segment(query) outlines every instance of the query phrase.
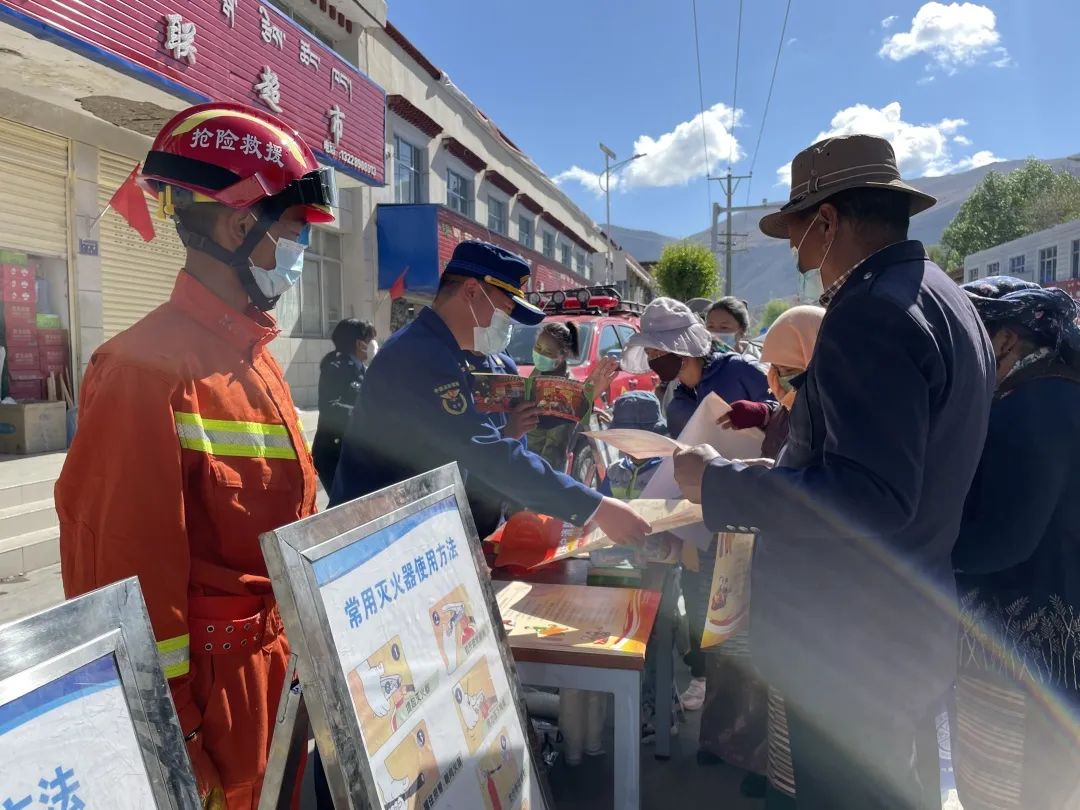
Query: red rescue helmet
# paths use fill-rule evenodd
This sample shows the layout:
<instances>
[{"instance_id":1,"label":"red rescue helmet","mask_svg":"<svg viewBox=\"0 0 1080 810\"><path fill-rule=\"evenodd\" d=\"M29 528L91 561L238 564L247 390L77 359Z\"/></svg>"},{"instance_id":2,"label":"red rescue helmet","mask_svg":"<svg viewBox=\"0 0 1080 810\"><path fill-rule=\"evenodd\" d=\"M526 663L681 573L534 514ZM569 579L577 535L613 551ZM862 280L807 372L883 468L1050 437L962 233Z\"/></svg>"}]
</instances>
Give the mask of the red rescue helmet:
<instances>
[{"instance_id":1,"label":"red rescue helmet","mask_svg":"<svg viewBox=\"0 0 1080 810\"><path fill-rule=\"evenodd\" d=\"M274 219L290 206L303 205L309 222L333 222L331 207L337 203L332 170L320 167L311 150L296 131L277 118L258 109L235 103L214 102L191 107L177 114L159 132L144 163L140 179L157 195L166 187L190 191L191 199L175 202L217 202L233 208L245 208L261 204Z\"/></svg>"},{"instance_id":2,"label":"red rescue helmet","mask_svg":"<svg viewBox=\"0 0 1080 810\"><path fill-rule=\"evenodd\" d=\"M210 255L235 270L252 303L261 310L271 310L280 296L263 292L253 274L250 256L257 245L288 208L301 207L308 223L333 222L332 208L337 202L333 170L320 167L312 152L296 131L272 115L244 105L231 103L209 103L191 107L173 117L158 134L143 165L140 182L157 196L162 212L174 216L178 234L185 247ZM251 209L255 222L239 247L230 250L217 243L210 234L198 233L188 227L179 213L195 204L215 202L234 209Z\"/></svg>"}]
</instances>

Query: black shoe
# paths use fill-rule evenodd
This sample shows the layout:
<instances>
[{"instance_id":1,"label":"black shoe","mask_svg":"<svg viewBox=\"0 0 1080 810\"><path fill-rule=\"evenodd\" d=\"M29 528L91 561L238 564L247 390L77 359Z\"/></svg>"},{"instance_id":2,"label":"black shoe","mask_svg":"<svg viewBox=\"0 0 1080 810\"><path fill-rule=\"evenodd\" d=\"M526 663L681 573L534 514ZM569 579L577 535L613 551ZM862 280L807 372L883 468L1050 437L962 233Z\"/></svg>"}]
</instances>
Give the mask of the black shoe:
<instances>
[{"instance_id":1,"label":"black shoe","mask_svg":"<svg viewBox=\"0 0 1080 810\"><path fill-rule=\"evenodd\" d=\"M724 760L720 757L705 749L698 749L696 756L698 766L711 766L723 764Z\"/></svg>"},{"instance_id":2,"label":"black shoe","mask_svg":"<svg viewBox=\"0 0 1080 810\"><path fill-rule=\"evenodd\" d=\"M749 798L765 798L767 789L767 777L764 775L749 773L744 778L741 783L740 790L742 796Z\"/></svg>"}]
</instances>

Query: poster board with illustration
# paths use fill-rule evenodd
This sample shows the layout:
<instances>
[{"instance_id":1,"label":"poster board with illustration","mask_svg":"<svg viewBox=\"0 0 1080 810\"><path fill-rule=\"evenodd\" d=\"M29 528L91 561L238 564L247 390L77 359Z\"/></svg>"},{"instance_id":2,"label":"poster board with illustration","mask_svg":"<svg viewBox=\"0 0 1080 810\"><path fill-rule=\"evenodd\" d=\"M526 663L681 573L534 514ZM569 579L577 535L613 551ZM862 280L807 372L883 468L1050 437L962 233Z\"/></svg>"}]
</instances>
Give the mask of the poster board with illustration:
<instances>
[{"instance_id":1,"label":"poster board with illustration","mask_svg":"<svg viewBox=\"0 0 1080 810\"><path fill-rule=\"evenodd\" d=\"M118 810L195 810L202 807L138 582L132 577L0 628L0 792L0 807L114 808Z\"/></svg>"},{"instance_id":2,"label":"poster board with illustration","mask_svg":"<svg viewBox=\"0 0 1080 810\"><path fill-rule=\"evenodd\" d=\"M304 697L336 807L344 809L443 810L474 808L540 810L550 807L527 741L527 723L504 633L492 616L493 597L459 471L452 464L263 535L263 551L304 687Z\"/></svg>"}]
</instances>

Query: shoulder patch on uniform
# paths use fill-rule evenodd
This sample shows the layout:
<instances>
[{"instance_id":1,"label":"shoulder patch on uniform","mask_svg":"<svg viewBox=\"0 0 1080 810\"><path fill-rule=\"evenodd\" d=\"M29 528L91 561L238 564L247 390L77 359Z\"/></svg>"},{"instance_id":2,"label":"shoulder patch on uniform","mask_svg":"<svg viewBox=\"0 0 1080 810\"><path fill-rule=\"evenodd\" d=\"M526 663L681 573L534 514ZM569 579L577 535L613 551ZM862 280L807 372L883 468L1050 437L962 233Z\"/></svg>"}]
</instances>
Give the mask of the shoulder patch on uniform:
<instances>
[{"instance_id":1,"label":"shoulder patch on uniform","mask_svg":"<svg viewBox=\"0 0 1080 810\"><path fill-rule=\"evenodd\" d=\"M452 415L461 415L467 410L467 401L462 391L460 382L456 381L438 386L434 389L434 393L440 397L443 409L448 413Z\"/></svg>"}]
</instances>

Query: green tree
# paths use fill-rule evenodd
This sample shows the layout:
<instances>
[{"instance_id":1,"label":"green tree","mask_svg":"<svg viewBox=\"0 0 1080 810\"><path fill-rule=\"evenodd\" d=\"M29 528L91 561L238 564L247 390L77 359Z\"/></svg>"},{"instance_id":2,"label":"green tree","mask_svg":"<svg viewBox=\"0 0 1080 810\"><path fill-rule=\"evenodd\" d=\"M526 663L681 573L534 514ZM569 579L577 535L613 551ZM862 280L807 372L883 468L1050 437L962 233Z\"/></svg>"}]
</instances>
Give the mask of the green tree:
<instances>
[{"instance_id":1,"label":"green tree","mask_svg":"<svg viewBox=\"0 0 1080 810\"><path fill-rule=\"evenodd\" d=\"M1080 216L1080 180L1065 172L1055 173L1048 163L1030 158L1023 167L1007 174L989 172L960 208L957 214L942 235L941 246L954 269L969 255Z\"/></svg>"},{"instance_id":2,"label":"green tree","mask_svg":"<svg viewBox=\"0 0 1080 810\"><path fill-rule=\"evenodd\" d=\"M780 315L794 305L790 299L770 299L764 306L761 314L760 323L761 327L768 329Z\"/></svg>"},{"instance_id":3,"label":"green tree","mask_svg":"<svg viewBox=\"0 0 1080 810\"><path fill-rule=\"evenodd\" d=\"M717 289L716 266L716 258L705 246L688 242L678 242L665 246L654 273L663 293L669 297L684 301L697 297L711 297Z\"/></svg>"},{"instance_id":4,"label":"green tree","mask_svg":"<svg viewBox=\"0 0 1080 810\"><path fill-rule=\"evenodd\" d=\"M929 246L927 250L929 258L955 280L958 282L963 282L963 275L962 258L953 250L946 248L939 244Z\"/></svg>"}]
</instances>

